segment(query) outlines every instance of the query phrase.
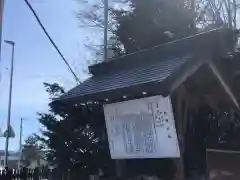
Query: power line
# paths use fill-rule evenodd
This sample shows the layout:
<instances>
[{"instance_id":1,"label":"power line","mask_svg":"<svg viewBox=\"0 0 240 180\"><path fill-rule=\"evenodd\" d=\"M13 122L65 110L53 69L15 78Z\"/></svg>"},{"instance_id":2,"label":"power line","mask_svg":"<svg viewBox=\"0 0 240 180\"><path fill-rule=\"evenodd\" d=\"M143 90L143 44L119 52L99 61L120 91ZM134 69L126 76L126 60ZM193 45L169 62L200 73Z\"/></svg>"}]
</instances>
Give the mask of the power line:
<instances>
[{"instance_id":1,"label":"power line","mask_svg":"<svg viewBox=\"0 0 240 180\"><path fill-rule=\"evenodd\" d=\"M50 35L48 33L44 26L41 22L37 14L31 5L28 1L29 0L24 0L27 5L35 17L38 23L44 32L45 34L48 38L51 43L57 51L60 56L67 66L69 70L72 74L77 82L78 83L80 83L80 81L76 74L74 72L70 65L65 58L55 43L52 39Z\"/></svg>"}]
</instances>

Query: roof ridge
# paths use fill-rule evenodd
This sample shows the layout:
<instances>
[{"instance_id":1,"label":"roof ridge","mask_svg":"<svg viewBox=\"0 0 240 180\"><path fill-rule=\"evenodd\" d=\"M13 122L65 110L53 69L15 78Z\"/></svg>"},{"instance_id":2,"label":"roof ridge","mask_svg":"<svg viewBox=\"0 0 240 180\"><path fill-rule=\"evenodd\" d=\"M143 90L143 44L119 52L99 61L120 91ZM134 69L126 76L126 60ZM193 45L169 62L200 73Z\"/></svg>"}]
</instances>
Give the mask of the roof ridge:
<instances>
[{"instance_id":1,"label":"roof ridge","mask_svg":"<svg viewBox=\"0 0 240 180\"><path fill-rule=\"evenodd\" d=\"M202 32L195 34L182 38L171 41L161 44L148 48L142 49L138 51L132 52L134 53L125 54L119 57L109 58L109 61L104 61L100 63L107 63L111 60L115 60L123 58L127 56L130 56L153 49L158 48L165 46L167 46L172 45L172 44L181 42L185 40L188 40L195 37L210 33L215 32L226 28L221 27L219 28L217 28L209 31L203 32Z\"/></svg>"},{"instance_id":2,"label":"roof ridge","mask_svg":"<svg viewBox=\"0 0 240 180\"><path fill-rule=\"evenodd\" d=\"M218 35L218 33L225 32L230 29L228 29L224 27L220 27L220 28L215 29L205 32L198 33L187 37L162 44L146 49L144 49L128 54L121 56L117 58L111 58L111 60L102 62L94 65L89 66L89 71L94 75L102 74L106 73L110 71L115 71L117 67L118 69L122 67L124 62L127 63L126 67L127 66L128 68L131 64L135 65L134 62L137 58L138 63L141 63L142 59L149 59L149 57L154 60L153 56L161 57L166 56L173 56L171 55L192 51L198 51L202 51L207 50L205 51L210 51L211 48L207 48L212 45L211 44L211 43L215 43L216 38ZM211 41L211 37L212 39L214 41ZM207 39L208 41L205 40Z\"/></svg>"}]
</instances>

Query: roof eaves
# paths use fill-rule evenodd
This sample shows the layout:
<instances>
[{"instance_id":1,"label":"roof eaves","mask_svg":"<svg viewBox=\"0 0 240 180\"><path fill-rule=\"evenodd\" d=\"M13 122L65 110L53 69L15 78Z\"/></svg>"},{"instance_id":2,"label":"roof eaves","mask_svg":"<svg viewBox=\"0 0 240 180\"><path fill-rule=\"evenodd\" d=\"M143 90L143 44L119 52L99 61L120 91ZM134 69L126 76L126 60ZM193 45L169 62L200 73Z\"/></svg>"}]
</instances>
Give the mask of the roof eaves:
<instances>
[{"instance_id":1,"label":"roof eaves","mask_svg":"<svg viewBox=\"0 0 240 180\"><path fill-rule=\"evenodd\" d=\"M218 46L222 44L216 42L219 41L224 40L225 44L228 44L225 39L228 35L230 31L229 29L225 28L220 28L209 31L197 34L181 39L166 43L147 49L140 50L136 52L129 54L124 55L117 58L114 58L108 61L104 61L100 63L90 66L89 67L90 74L97 75L105 73L108 73L110 69L113 71L117 68L126 66L129 67L132 63L134 66L134 63L144 61L150 57L156 56L158 57L162 57L172 55L177 53L181 53L184 51L188 52L209 51L213 51L212 48L218 48L215 46Z\"/></svg>"},{"instance_id":2,"label":"roof eaves","mask_svg":"<svg viewBox=\"0 0 240 180\"><path fill-rule=\"evenodd\" d=\"M165 80L161 81L148 82L146 83L133 85L125 87L122 88L117 91L114 89L106 92L104 91L99 91L95 93L91 94L84 94L86 95L82 96L79 94L72 94L69 96L64 95L59 98L55 99L55 101L60 101L58 100L66 101L85 102L94 101L98 101L106 99L115 99L116 97L120 98L120 100L123 95L135 94L138 96L142 94L142 92L148 92L148 94L161 94L164 96L166 96L173 92L179 86L186 81L186 79L192 75L198 68L206 62L210 58L201 57L203 58L197 57L199 58L189 60L181 66L168 77ZM99 96L103 98L99 99Z\"/></svg>"}]
</instances>

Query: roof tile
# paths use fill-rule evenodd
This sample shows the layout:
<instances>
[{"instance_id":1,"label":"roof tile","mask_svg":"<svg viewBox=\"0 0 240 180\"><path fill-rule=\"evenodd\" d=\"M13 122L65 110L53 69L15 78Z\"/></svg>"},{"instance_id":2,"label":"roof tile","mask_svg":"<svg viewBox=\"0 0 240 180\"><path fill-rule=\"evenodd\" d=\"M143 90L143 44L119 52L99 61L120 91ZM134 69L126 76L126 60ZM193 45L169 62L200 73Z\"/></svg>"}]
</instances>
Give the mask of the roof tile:
<instances>
[{"instance_id":1,"label":"roof tile","mask_svg":"<svg viewBox=\"0 0 240 180\"><path fill-rule=\"evenodd\" d=\"M91 77L79 85L69 91L60 98L61 99L80 97L87 95L94 94L101 92L105 92L137 85L154 82L158 82L158 83L163 81L170 76L174 72L180 68L183 64L192 59L192 56L188 55L187 56L177 57L169 57L158 61L154 61L148 64L138 64L133 68L125 69L118 72L105 74Z\"/></svg>"}]
</instances>

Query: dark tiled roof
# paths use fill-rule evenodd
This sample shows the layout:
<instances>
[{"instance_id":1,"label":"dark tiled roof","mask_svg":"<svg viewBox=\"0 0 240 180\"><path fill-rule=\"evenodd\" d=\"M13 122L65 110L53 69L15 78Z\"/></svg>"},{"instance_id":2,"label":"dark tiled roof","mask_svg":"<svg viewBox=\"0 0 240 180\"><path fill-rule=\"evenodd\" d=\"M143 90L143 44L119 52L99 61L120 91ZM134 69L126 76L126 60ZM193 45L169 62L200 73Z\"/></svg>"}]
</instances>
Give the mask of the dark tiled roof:
<instances>
[{"instance_id":1,"label":"dark tiled roof","mask_svg":"<svg viewBox=\"0 0 240 180\"><path fill-rule=\"evenodd\" d=\"M134 68L125 69L119 72L103 74L101 75L91 77L62 96L60 99L66 99L77 97L82 97L99 93L104 92L112 92L117 89L119 90L125 88L132 86L145 84L150 83L161 83L169 77L176 71L184 64L188 61L192 59L192 56L188 55L187 56L177 57L168 57L164 59L160 59L148 64L136 64Z\"/></svg>"},{"instance_id":2,"label":"dark tiled roof","mask_svg":"<svg viewBox=\"0 0 240 180\"><path fill-rule=\"evenodd\" d=\"M177 79L183 72L181 71L188 71L188 67L193 65L193 64L199 57L203 57L202 60L207 57L211 59L214 56L222 57L228 53L231 48L229 38L232 32L227 29L222 28L200 34L151 48L147 50L142 50L135 53L126 55L110 61L100 63L89 67L89 69L93 76L71 90L56 100L76 100L77 102L96 101L102 100L108 98L118 98L124 95L137 96L143 91L147 91L150 95L156 93L165 95L169 93L169 87L172 81Z\"/></svg>"}]
</instances>

